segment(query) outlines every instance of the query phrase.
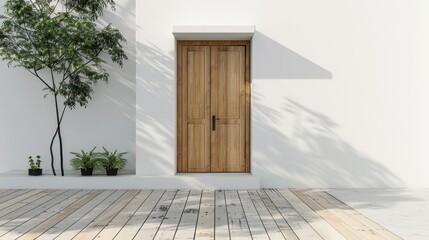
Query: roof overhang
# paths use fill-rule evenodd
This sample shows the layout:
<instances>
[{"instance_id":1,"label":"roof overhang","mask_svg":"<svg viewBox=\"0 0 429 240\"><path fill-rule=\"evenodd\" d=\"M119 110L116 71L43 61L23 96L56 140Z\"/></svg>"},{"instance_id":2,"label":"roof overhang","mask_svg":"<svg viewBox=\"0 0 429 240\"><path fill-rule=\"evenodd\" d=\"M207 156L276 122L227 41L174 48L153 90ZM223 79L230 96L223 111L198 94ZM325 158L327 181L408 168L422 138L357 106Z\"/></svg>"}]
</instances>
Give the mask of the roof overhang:
<instances>
[{"instance_id":1,"label":"roof overhang","mask_svg":"<svg viewBox=\"0 0 429 240\"><path fill-rule=\"evenodd\" d=\"M253 36L255 32L255 25L173 25L173 34L177 40L250 40Z\"/></svg>"}]
</instances>

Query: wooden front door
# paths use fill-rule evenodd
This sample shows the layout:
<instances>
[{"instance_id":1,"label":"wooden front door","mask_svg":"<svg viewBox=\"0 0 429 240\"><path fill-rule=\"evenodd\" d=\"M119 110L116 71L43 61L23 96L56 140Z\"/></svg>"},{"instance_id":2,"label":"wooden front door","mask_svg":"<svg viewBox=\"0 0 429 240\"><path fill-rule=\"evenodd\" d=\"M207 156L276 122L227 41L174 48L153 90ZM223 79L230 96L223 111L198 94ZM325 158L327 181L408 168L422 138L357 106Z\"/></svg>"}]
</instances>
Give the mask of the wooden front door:
<instances>
[{"instance_id":1,"label":"wooden front door","mask_svg":"<svg viewBox=\"0 0 429 240\"><path fill-rule=\"evenodd\" d=\"M250 114L249 51L249 41L201 41L197 42L191 41L178 41L178 172L250 172L249 146L250 142L249 118Z\"/></svg>"}]
</instances>

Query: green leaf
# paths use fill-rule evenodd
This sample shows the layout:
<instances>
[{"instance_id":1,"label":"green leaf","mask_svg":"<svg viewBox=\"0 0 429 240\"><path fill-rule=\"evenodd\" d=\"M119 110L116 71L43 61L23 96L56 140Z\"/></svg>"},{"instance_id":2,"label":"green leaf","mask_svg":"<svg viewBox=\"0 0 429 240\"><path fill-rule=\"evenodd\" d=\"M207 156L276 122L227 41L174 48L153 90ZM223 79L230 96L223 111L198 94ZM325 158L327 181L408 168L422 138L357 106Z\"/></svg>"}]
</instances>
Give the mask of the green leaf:
<instances>
[{"instance_id":1,"label":"green leaf","mask_svg":"<svg viewBox=\"0 0 429 240\"><path fill-rule=\"evenodd\" d=\"M96 169L96 170L100 168L100 164L101 158L100 160L99 154L94 152L96 148L95 146L92 150L88 151L81 150L81 153L71 152L70 153L75 156L75 157L71 159L71 165L73 170L78 171L81 169L85 169L92 168Z\"/></svg>"},{"instance_id":2,"label":"green leaf","mask_svg":"<svg viewBox=\"0 0 429 240\"><path fill-rule=\"evenodd\" d=\"M62 12L57 10L61 8L54 8L57 1L47 0L35 0L31 1L19 0L7 0L4 6L5 14L1 16L2 22L0 26L0 57L11 66L24 68L36 75L38 71L49 69L64 77L54 79L38 77L43 82L48 90L60 95L64 98L64 105L73 110L77 106L86 107L92 98L93 88L99 81L107 82L109 77L105 67L105 60L100 57L101 53L107 54L113 62L121 66L127 57L121 46L125 41L123 35L109 24L103 28L95 24L95 20L102 14L103 10L109 7L114 7L115 3L113 0L67 0ZM56 84L49 84L54 80Z\"/></svg>"},{"instance_id":3,"label":"green leaf","mask_svg":"<svg viewBox=\"0 0 429 240\"><path fill-rule=\"evenodd\" d=\"M101 158L102 158L100 162L102 167L108 170L115 169L123 169L125 168L127 164L127 160L121 157L126 153L121 153L117 154L118 150L116 150L113 152L108 151L103 145L102 149L103 147L104 152L100 152L99 154Z\"/></svg>"}]
</instances>

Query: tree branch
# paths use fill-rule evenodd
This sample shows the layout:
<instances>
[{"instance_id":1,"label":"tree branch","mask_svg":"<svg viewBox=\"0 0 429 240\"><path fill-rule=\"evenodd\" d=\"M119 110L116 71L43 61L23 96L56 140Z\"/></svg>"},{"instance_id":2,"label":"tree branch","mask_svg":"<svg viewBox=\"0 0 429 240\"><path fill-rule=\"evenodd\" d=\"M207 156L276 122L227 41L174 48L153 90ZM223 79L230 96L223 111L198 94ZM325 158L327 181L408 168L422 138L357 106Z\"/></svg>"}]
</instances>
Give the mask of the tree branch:
<instances>
[{"instance_id":1,"label":"tree branch","mask_svg":"<svg viewBox=\"0 0 429 240\"><path fill-rule=\"evenodd\" d=\"M39 55L43 55L41 54L40 53L32 38L28 32L28 30L27 30L25 22L24 23L24 30L26 33L26 34L34 48Z\"/></svg>"},{"instance_id":2,"label":"tree branch","mask_svg":"<svg viewBox=\"0 0 429 240\"><path fill-rule=\"evenodd\" d=\"M37 11L42 12L40 7L37 3L38 6L36 6L36 4L31 0L30 1L33 6Z\"/></svg>"},{"instance_id":3,"label":"tree branch","mask_svg":"<svg viewBox=\"0 0 429 240\"><path fill-rule=\"evenodd\" d=\"M36 70L33 71L35 71L34 73L28 69L26 67L25 69L33 75L37 77L40 81L42 81L49 90L54 91L54 89L49 85L38 75Z\"/></svg>"},{"instance_id":4,"label":"tree branch","mask_svg":"<svg viewBox=\"0 0 429 240\"><path fill-rule=\"evenodd\" d=\"M14 26L26 31L36 32L33 30L29 29L25 27L20 26L20 25L17 24L15 25Z\"/></svg>"},{"instance_id":5,"label":"tree branch","mask_svg":"<svg viewBox=\"0 0 429 240\"><path fill-rule=\"evenodd\" d=\"M8 39L12 41L15 45L15 47L16 47L22 50L23 51L30 52L30 51L25 49L21 47L21 45L19 44L13 39L9 36L6 36ZM44 64L44 61L37 57L35 54L31 53L32 57L36 58L38 60L42 63Z\"/></svg>"},{"instance_id":6,"label":"tree branch","mask_svg":"<svg viewBox=\"0 0 429 240\"><path fill-rule=\"evenodd\" d=\"M55 6L54 6L52 11L49 15L50 18L51 16L55 11L55 10L57 7L59 3L59 0L57 0Z\"/></svg>"},{"instance_id":7,"label":"tree branch","mask_svg":"<svg viewBox=\"0 0 429 240\"><path fill-rule=\"evenodd\" d=\"M62 60L64 60L63 56L64 57L66 53L65 51L64 53L60 55L57 59L52 62L51 65L52 67L55 63L56 64ZM70 41L65 48L66 49L74 42ZM78 51L82 48L80 47L74 50L75 51L77 52L75 53L79 53Z\"/></svg>"},{"instance_id":8,"label":"tree branch","mask_svg":"<svg viewBox=\"0 0 429 240\"><path fill-rule=\"evenodd\" d=\"M66 105L64 105L63 108L62 113L60 119L60 124L62 122L64 114L66 109Z\"/></svg>"},{"instance_id":9,"label":"tree branch","mask_svg":"<svg viewBox=\"0 0 429 240\"><path fill-rule=\"evenodd\" d=\"M98 56L102 51L103 50L99 50L97 54L94 56L97 56L89 60L85 63L80 66L71 73L69 74L64 78L63 77L63 81L69 77L73 74L80 70L81 69L86 66L98 57Z\"/></svg>"}]
</instances>

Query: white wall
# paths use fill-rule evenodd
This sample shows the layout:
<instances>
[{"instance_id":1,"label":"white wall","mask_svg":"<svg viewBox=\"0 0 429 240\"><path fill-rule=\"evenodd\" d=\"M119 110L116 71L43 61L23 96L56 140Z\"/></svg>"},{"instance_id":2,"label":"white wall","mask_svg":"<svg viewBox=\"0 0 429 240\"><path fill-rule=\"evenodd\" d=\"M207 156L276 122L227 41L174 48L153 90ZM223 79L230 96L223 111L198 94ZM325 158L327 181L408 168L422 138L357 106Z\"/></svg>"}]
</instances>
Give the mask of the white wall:
<instances>
[{"instance_id":1,"label":"white wall","mask_svg":"<svg viewBox=\"0 0 429 240\"><path fill-rule=\"evenodd\" d=\"M93 98L86 109L82 108L66 112L63 123L63 136L65 155L65 167L69 170L70 151L88 150L95 146L105 146L113 150L128 151L127 157L129 161L128 172L135 172L135 52L135 1L131 0L117 1L117 9L114 13L110 11L105 12L103 19L114 24L112 26L119 28L127 40L125 51L129 58L122 69L112 64L108 68L110 76L108 84L101 83L95 87ZM43 160L42 167L46 170L50 170L50 161L49 146L51 138L55 131L55 114L53 100L50 96L44 99L43 85L30 74L19 68L8 68L4 62L0 62L0 160L1 166L0 173L17 170L27 170L27 156L40 154ZM59 160L57 156L56 163L58 174L59 168ZM0 0L0 5L3 6L6 1Z\"/></svg>"},{"instance_id":2,"label":"white wall","mask_svg":"<svg viewBox=\"0 0 429 240\"><path fill-rule=\"evenodd\" d=\"M176 81L175 40L171 31L173 25L240 25L255 24L257 30L252 43L252 173L261 177L261 186L269 187L429 187L429 147L429 85L427 81L429 77L429 2L425 0L387 0L371 1L329 0L325 1L255 0L216 1L200 0L138 0L117 1L117 12L105 14L104 18L120 28L128 40L126 50L130 59L122 69L112 65L110 83L97 85L93 99L87 109L79 109L66 113L63 131L66 152L103 145L130 152L130 170L136 170L138 175L174 175L176 167ZM0 63L0 173L12 170L26 170L27 156L41 154L44 160L43 167L49 170L49 143L55 127L52 99L43 99L42 85L24 70L8 68L5 63ZM66 153L66 168L69 161L70 155Z\"/></svg>"},{"instance_id":3,"label":"white wall","mask_svg":"<svg viewBox=\"0 0 429 240\"><path fill-rule=\"evenodd\" d=\"M257 0L214 1L200 0L163 0L155 1L143 0L137 2L136 14L137 84L137 140L136 145L137 175L174 175L176 166L176 111L175 40L171 32L173 25L240 25L255 24L257 30L252 43L252 173L261 177L261 186L269 187L429 187L429 147L429 83L429 14L429 2L425 0L385 0L373 1L329 0L325 1Z\"/></svg>"}]
</instances>

